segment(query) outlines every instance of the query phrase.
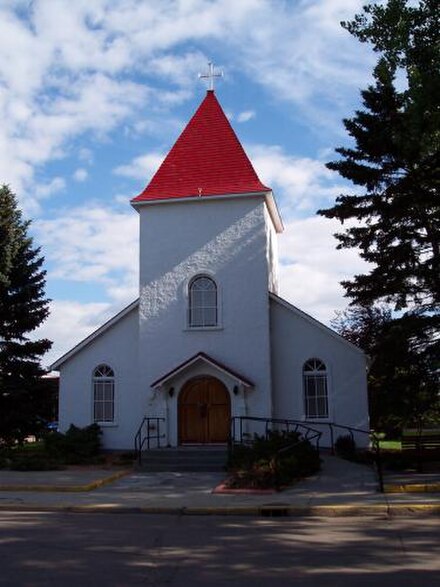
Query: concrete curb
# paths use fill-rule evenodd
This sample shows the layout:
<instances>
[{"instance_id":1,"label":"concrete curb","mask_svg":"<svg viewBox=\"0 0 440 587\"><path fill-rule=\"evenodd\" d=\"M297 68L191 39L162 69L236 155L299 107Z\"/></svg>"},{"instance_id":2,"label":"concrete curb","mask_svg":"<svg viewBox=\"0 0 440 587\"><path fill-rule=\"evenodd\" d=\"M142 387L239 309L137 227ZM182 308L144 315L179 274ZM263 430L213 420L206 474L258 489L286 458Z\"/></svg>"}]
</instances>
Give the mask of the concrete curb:
<instances>
[{"instance_id":1,"label":"concrete curb","mask_svg":"<svg viewBox=\"0 0 440 587\"><path fill-rule=\"evenodd\" d=\"M280 492L275 489L264 489L242 488L231 488L226 485L226 482L222 482L214 488L211 492L213 494L241 495L272 495Z\"/></svg>"},{"instance_id":2,"label":"concrete curb","mask_svg":"<svg viewBox=\"0 0 440 587\"><path fill-rule=\"evenodd\" d=\"M88 492L113 482L133 472L130 470L122 470L124 471L119 471L109 476L87 484L79 485L23 485L19 484L13 485L0 485L0 491L29 492Z\"/></svg>"},{"instance_id":3,"label":"concrete curb","mask_svg":"<svg viewBox=\"0 0 440 587\"><path fill-rule=\"evenodd\" d=\"M433 493L440 492L440 483L431 483L409 484L394 484L388 483L384 485L384 493Z\"/></svg>"},{"instance_id":4,"label":"concrete curb","mask_svg":"<svg viewBox=\"0 0 440 587\"><path fill-rule=\"evenodd\" d=\"M440 516L440 504L394 504L389 506L389 510L390 516L398 516L427 515Z\"/></svg>"},{"instance_id":5,"label":"concrete curb","mask_svg":"<svg viewBox=\"0 0 440 587\"><path fill-rule=\"evenodd\" d=\"M440 504L430 504L420 503L385 505L380 504L362 505L327 505L305 506L274 505L230 507L155 507L108 505L56 505L52 506L5 504L0 505L0 511L16 511L33 513L46 512L58 513L63 512L73 513L130 514L208 516L248 516L271 517L344 517L379 516L384 517L440 516Z\"/></svg>"}]
</instances>

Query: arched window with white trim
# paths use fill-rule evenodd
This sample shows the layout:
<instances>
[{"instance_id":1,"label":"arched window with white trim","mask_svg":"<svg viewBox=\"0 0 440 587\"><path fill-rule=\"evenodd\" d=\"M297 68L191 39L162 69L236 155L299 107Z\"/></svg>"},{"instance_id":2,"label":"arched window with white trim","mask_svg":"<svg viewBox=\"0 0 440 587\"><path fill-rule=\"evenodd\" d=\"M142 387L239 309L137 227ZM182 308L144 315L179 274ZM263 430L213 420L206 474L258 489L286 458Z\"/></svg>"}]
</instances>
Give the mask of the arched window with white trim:
<instances>
[{"instance_id":1,"label":"arched window with white trim","mask_svg":"<svg viewBox=\"0 0 440 587\"><path fill-rule=\"evenodd\" d=\"M115 403L115 376L112 368L105 364L101 364L96 367L93 373L93 419L95 423L110 423L115 421L115 411L114 407Z\"/></svg>"},{"instance_id":2,"label":"arched window with white trim","mask_svg":"<svg viewBox=\"0 0 440 587\"><path fill-rule=\"evenodd\" d=\"M205 275L199 275L192 279L189 284L188 301L189 305L188 312L188 325L195 328L214 327L218 325L218 296L217 285L213 279Z\"/></svg>"},{"instance_id":3,"label":"arched window with white trim","mask_svg":"<svg viewBox=\"0 0 440 587\"><path fill-rule=\"evenodd\" d=\"M327 371L325 363L317 358L311 358L304 363L303 370L304 399L305 409L305 417L311 419L328 418L329 414L328 403L328 388Z\"/></svg>"}]
</instances>

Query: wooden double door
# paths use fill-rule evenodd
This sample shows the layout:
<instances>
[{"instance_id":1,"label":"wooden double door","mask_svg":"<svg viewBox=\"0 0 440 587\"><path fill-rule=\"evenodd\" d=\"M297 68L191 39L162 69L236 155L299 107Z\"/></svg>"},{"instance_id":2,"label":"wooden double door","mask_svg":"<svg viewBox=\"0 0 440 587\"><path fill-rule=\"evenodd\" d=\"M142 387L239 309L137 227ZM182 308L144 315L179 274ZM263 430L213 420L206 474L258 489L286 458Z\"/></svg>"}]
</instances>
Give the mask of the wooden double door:
<instances>
[{"instance_id":1,"label":"wooden double door","mask_svg":"<svg viewBox=\"0 0 440 587\"><path fill-rule=\"evenodd\" d=\"M225 443L228 439L231 413L229 393L223 383L214 377L201 377L190 380L185 386L178 397L179 444L192 443L204 444L215 443Z\"/></svg>"}]
</instances>

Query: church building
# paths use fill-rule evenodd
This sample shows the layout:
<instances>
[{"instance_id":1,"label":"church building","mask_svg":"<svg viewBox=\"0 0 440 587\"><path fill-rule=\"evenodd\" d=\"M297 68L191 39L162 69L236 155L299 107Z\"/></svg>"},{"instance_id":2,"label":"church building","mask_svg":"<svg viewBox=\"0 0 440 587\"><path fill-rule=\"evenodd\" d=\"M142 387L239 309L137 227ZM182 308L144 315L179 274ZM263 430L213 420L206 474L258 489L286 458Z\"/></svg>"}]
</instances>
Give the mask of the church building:
<instances>
[{"instance_id":1,"label":"church building","mask_svg":"<svg viewBox=\"0 0 440 587\"><path fill-rule=\"evenodd\" d=\"M105 449L133 449L135 436L145 416L155 423L161 446L177 446L189 444L219 444L227 442L233 421L239 420L249 434L259 431L253 424L275 418L298 421L324 432L321 445L329 442L328 423L369 429L366 377L366 357L361 350L278 295L277 236L284 229L272 190L261 182L213 92L209 91L144 191L130 202L140 218L140 255L139 298L56 361L51 368L60 371L59 428L64 432L71 423L81 427L97 422L102 429Z\"/></svg>"}]
</instances>

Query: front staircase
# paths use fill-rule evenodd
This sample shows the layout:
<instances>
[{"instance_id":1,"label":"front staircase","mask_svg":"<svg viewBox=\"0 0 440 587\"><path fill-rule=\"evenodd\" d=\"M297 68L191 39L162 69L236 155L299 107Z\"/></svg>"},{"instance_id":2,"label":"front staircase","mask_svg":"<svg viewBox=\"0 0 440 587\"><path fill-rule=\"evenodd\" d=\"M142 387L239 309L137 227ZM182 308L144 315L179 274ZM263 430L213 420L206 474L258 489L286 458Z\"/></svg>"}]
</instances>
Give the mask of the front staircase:
<instances>
[{"instance_id":1,"label":"front staircase","mask_svg":"<svg viewBox=\"0 0 440 587\"><path fill-rule=\"evenodd\" d=\"M146 450L142 452L142 457L140 461L139 468L145 471L156 472L218 472L225 471L227 460L227 446L181 446L176 448L162 448Z\"/></svg>"}]
</instances>

